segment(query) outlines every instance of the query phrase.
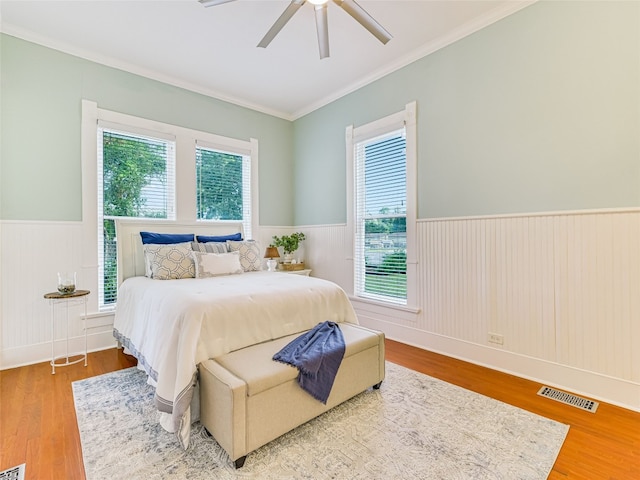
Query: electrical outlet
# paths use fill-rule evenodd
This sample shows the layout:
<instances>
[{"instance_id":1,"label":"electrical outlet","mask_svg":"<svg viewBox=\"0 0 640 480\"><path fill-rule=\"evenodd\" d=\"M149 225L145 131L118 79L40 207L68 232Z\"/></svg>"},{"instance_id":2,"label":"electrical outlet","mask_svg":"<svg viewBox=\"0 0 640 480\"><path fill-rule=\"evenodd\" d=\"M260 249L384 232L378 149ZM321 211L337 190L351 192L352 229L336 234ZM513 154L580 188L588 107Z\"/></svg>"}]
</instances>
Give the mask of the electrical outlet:
<instances>
[{"instance_id":1,"label":"electrical outlet","mask_svg":"<svg viewBox=\"0 0 640 480\"><path fill-rule=\"evenodd\" d=\"M500 345L504 345L504 339L503 335L498 334L494 333L488 333L488 342Z\"/></svg>"}]
</instances>

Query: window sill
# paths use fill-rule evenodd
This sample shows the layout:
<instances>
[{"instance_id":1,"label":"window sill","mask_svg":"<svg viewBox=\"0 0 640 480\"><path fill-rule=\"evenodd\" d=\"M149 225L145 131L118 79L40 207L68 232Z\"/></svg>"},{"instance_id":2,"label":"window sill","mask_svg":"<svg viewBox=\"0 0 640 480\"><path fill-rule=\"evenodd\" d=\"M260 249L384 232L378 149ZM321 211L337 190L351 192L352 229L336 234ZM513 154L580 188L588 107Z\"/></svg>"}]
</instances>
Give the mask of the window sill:
<instances>
[{"instance_id":1,"label":"window sill","mask_svg":"<svg viewBox=\"0 0 640 480\"><path fill-rule=\"evenodd\" d=\"M349 295L349 298L352 302L357 303L374 306L375 307L387 308L403 312L410 314L417 315L421 312L421 309L418 307L396 304L388 302L384 302L357 296Z\"/></svg>"}]
</instances>

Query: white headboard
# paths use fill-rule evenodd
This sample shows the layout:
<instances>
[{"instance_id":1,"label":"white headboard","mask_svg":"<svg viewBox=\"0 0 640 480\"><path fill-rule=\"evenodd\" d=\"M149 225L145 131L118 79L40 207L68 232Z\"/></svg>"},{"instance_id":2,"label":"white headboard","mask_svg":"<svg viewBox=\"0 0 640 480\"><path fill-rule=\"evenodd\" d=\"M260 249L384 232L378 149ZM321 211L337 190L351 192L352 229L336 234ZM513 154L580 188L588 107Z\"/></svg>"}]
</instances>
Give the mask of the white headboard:
<instances>
[{"instance_id":1,"label":"white headboard","mask_svg":"<svg viewBox=\"0 0 640 480\"><path fill-rule=\"evenodd\" d=\"M145 275L145 267L142 243L140 232L143 231L159 233L180 233L200 235L227 235L239 232L243 233L242 223L236 221L209 223L204 222L192 223L178 223L173 221L159 220L120 219L115 221L117 245L118 286L129 277Z\"/></svg>"}]
</instances>

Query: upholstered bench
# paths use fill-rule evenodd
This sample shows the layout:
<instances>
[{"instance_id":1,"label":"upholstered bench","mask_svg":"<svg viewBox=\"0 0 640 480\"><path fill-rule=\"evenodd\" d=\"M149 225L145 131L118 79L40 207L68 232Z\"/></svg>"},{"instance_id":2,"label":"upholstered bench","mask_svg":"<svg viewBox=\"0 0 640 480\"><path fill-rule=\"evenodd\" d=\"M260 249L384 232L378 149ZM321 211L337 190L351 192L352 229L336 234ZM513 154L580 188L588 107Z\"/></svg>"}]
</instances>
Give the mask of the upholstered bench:
<instances>
[{"instance_id":1,"label":"upholstered bench","mask_svg":"<svg viewBox=\"0 0 640 480\"><path fill-rule=\"evenodd\" d=\"M297 381L298 369L272 360L274 354L303 332L247 347L204 362L199 365L200 401L209 407L202 409L201 423L227 453L237 468L242 467L247 454L348 399L372 387L379 388L385 374L384 334L355 324L339 323L346 345L345 354L326 405L320 402L299 387Z\"/></svg>"}]
</instances>

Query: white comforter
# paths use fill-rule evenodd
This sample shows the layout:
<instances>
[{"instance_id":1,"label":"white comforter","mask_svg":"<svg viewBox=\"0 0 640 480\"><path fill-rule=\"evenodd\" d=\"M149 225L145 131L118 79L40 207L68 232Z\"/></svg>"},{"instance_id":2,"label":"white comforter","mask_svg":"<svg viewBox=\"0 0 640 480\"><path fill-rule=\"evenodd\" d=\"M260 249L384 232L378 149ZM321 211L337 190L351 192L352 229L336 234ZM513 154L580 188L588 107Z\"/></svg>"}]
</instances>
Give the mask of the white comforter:
<instances>
[{"instance_id":1,"label":"white comforter","mask_svg":"<svg viewBox=\"0 0 640 480\"><path fill-rule=\"evenodd\" d=\"M324 321L357 323L355 312L344 291L334 283L316 278L290 274L266 272L253 272L243 274L203 279L155 280L144 277L135 277L125 280L119 290L114 325L114 335L139 361L156 384L156 403L160 411L172 414L170 430L175 431L182 446L188 447L191 419L190 405L196 381L196 366L202 361L254 344L307 330Z\"/></svg>"}]
</instances>

